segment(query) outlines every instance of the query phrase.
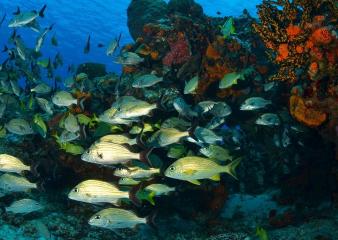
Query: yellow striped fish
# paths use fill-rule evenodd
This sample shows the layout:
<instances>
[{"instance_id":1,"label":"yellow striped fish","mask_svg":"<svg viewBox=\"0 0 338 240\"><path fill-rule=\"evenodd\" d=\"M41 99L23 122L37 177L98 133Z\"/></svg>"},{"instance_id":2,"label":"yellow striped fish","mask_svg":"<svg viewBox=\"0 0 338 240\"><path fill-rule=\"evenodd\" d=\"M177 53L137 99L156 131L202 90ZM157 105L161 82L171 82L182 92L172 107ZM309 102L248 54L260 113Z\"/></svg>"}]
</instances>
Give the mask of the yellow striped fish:
<instances>
[{"instance_id":1,"label":"yellow striped fish","mask_svg":"<svg viewBox=\"0 0 338 240\"><path fill-rule=\"evenodd\" d=\"M129 198L129 193L121 191L114 185L110 183L98 180L87 180L80 183L72 189L68 195L69 198L73 200L90 203L108 203L117 204L120 199Z\"/></svg>"},{"instance_id":2,"label":"yellow striped fish","mask_svg":"<svg viewBox=\"0 0 338 240\"><path fill-rule=\"evenodd\" d=\"M141 158L141 154L139 153L135 153L131 152L128 148L122 145L117 144L109 142L97 142L92 145L86 152L82 154L81 159L84 161L92 163L101 164L119 164L119 163L123 164L128 162L132 160L140 160Z\"/></svg>"},{"instance_id":3,"label":"yellow striped fish","mask_svg":"<svg viewBox=\"0 0 338 240\"><path fill-rule=\"evenodd\" d=\"M117 229L129 228L133 228L139 224L145 224L147 223L146 218L139 218L136 214L131 211L115 208L108 208L102 210L91 217L88 223L93 226L104 228L112 230Z\"/></svg>"},{"instance_id":4,"label":"yellow striped fish","mask_svg":"<svg viewBox=\"0 0 338 240\"><path fill-rule=\"evenodd\" d=\"M9 172L21 174L24 171L28 171L30 170L30 166L25 165L21 160L13 156L6 154L0 154L0 172Z\"/></svg>"},{"instance_id":5,"label":"yellow striped fish","mask_svg":"<svg viewBox=\"0 0 338 240\"><path fill-rule=\"evenodd\" d=\"M177 160L171 165L167 168L165 172L165 176L176 179L188 181L194 184L198 185L201 183L197 180L204 179L210 179L216 181L220 181L220 173L227 173L237 179L235 172L236 167L240 164L240 159L238 159L225 166L220 165L211 159L195 156L189 156Z\"/></svg>"}]
</instances>

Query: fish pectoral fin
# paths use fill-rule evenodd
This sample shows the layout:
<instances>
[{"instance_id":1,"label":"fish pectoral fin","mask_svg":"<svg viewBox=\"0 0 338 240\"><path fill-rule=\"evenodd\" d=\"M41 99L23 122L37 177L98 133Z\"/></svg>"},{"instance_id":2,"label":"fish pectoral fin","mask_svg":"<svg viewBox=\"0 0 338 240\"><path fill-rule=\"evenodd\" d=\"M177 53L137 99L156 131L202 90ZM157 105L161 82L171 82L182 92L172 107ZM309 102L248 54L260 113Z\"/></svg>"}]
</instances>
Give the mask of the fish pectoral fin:
<instances>
[{"instance_id":1,"label":"fish pectoral fin","mask_svg":"<svg viewBox=\"0 0 338 240\"><path fill-rule=\"evenodd\" d=\"M214 181L220 181L220 174L217 174L209 178L210 179Z\"/></svg>"},{"instance_id":2,"label":"fish pectoral fin","mask_svg":"<svg viewBox=\"0 0 338 240\"><path fill-rule=\"evenodd\" d=\"M196 185L201 185L201 183L197 180L186 180L189 182Z\"/></svg>"},{"instance_id":3,"label":"fish pectoral fin","mask_svg":"<svg viewBox=\"0 0 338 240\"><path fill-rule=\"evenodd\" d=\"M155 205L155 203L154 198L156 194L155 195L155 191L154 193L153 191L149 193L147 197L147 201L150 202L154 207Z\"/></svg>"},{"instance_id":4,"label":"fish pectoral fin","mask_svg":"<svg viewBox=\"0 0 338 240\"><path fill-rule=\"evenodd\" d=\"M187 175L193 175L195 172L196 174L196 170L190 169L188 169L182 172Z\"/></svg>"}]
</instances>

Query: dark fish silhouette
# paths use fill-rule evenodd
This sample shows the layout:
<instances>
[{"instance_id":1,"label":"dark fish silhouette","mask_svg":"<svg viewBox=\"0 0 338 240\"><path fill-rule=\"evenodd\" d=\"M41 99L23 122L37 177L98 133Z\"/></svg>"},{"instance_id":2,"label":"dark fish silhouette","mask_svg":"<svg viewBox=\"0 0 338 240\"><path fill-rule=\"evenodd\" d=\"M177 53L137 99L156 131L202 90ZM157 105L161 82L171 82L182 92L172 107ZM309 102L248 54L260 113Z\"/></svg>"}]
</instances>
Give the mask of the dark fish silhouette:
<instances>
[{"instance_id":1,"label":"dark fish silhouette","mask_svg":"<svg viewBox=\"0 0 338 240\"><path fill-rule=\"evenodd\" d=\"M84 54L88 54L90 50L90 36L89 34L87 40L84 50Z\"/></svg>"},{"instance_id":2,"label":"dark fish silhouette","mask_svg":"<svg viewBox=\"0 0 338 240\"><path fill-rule=\"evenodd\" d=\"M6 17L6 13L5 13L0 22L0 28L1 26L4 21Z\"/></svg>"}]
</instances>

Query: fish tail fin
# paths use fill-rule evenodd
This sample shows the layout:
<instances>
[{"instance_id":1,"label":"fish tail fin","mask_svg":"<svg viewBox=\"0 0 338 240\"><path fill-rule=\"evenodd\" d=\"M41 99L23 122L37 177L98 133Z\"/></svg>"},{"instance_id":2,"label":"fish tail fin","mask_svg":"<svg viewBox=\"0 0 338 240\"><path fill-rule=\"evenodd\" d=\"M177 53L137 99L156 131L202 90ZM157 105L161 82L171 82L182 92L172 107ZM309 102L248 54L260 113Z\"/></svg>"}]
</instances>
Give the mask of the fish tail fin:
<instances>
[{"instance_id":1,"label":"fish tail fin","mask_svg":"<svg viewBox=\"0 0 338 240\"><path fill-rule=\"evenodd\" d=\"M129 198L130 200L135 206L140 207L142 206L142 202L141 201L137 196L137 192L141 189L143 188L143 183L141 182L140 184L133 186L129 192Z\"/></svg>"},{"instance_id":2,"label":"fish tail fin","mask_svg":"<svg viewBox=\"0 0 338 240\"><path fill-rule=\"evenodd\" d=\"M191 127L187 130L189 134L189 137L193 138L195 137L194 133L197 127L199 126L198 121L196 118L192 123Z\"/></svg>"},{"instance_id":3,"label":"fish tail fin","mask_svg":"<svg viewBox=\"0 0 338 240\"><path fill-rule=\"evenodd\" d=\"M137 145L144 149L145 149L147 148L142 138L142 137L144 130L144 125L145 127L143 120L142 123L142 127L141 132L137 135L136 140Z\"/></svg>"},{"instance_id":4,"label":"fish tail fin","mask_svg":"<svg viewBox=\"0 0 338 240\"><path fill-rule=\"evenodd\" d=\"M233 161L229 164L225 166L224 167L224 171L222 171L227 173L233 177L237 180L238 180L236 173L236 171L235 171L240 162L241 162L242 158L237 158L237 159Z\"/></svg>"},{"instance_id":5,"label":"fish tail fin","mask_svg":"<svg viewBox=\"0 0 338 240\"><path fill-rule=\"evenodd\" d=\"M152 148L150 148L140 153L140 161L141 161L147 164L148 165L152 165L150 161L149 160L149 156L154 148L153 146Z\"/></svg>"},{"instance_id":6,"label":"fish tail fin","mask_svg":"<svg viewBox=\"0 0 338 240\"><path fill-rule=\"evenodd\" d=\"M55 23L54 23L50 25L48 29L51 31L55 25Z\"/></svg>"},{"instance_id":7,"label":"fish tail fin","mask_svg":"<svg viewBox=\"0 0 338 240\"><path fill-rule=\"evenodd\" d=\"M46 3L41 9L39 12L39 16L42 17L44 17L44 12L47 6Z\"/></svg>"},{"instance_id":8,"label":"fish tail fin","mask_svg":"<svg viewBox=\"0 0 338 240\"><path fill-rule=\"evenodd\" d=\"M13 15L18 15L22 12L21 11L19 6L17 6L17 9L14 13L13 11Z\"/></svg>"},{"instance_id":9,"label":"fish tail fin","mask_svg":"<svg viewBox=\"0 0 338 240\"><path fill-rule=\"evenodd\" d=\"M119 48L120 44L120 41L122 36L122 32L121 31L117 40L117 45Z\"/></svg>"}]
</instances>

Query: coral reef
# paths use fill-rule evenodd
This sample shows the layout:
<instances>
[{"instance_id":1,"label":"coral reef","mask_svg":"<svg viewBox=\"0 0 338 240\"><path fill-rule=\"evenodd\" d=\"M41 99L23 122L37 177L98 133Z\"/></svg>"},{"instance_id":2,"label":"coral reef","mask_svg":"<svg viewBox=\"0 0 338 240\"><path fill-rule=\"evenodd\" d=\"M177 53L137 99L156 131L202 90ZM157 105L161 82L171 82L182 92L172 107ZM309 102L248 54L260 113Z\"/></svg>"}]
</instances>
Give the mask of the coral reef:
<instances>
[{"instance_id":1,"label":"coral reef","mask_svg":"<svg viewBox=\"0 0 338 240\"><path fill-rule=\"evenodd\" d=\"M280 0L276 1L264 1L259 7L259 14L261 23L254 23L253 27L263 41L267 49L267 53L270 58L278 67L278 73L273 76L270 80L278 80L286 82L290 84L296 84L301 87L292 91L292 95L290 99L290 111L292 116L299 121L304 124L311 127L318 127L327 121L326 127L331 130L337 123L337 110L332 108L329 103L336 102L338 97L337 90L337 34L335 29L337 18L337 10L334 1L301 0L297 1Z\"/></svg>"}]
</instances>

